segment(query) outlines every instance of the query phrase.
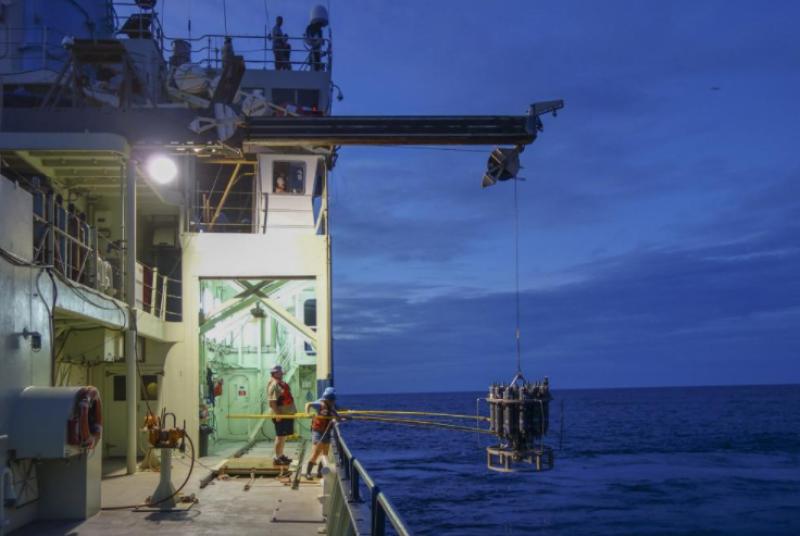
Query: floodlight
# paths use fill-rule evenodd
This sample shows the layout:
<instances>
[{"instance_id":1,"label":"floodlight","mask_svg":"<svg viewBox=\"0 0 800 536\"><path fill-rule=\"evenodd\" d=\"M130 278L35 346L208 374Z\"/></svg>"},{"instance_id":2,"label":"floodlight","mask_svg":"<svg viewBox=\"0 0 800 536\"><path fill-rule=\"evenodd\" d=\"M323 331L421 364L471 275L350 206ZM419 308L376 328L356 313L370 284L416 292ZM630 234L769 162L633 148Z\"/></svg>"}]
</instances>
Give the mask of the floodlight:
<instances>
[{"instance_id":1,"label":"floodlight","mask_svg":"<svg viewBox=\"0 0 800 536\"><path fill-rule=\"evenodd\" d=\"M157 183L162 184L166 184L173 181L176 177L178 173L178 169L176 163L170 158L164 155L154 155L148 160L146 168L150 178Z\"/></svg>"}]
</instances>

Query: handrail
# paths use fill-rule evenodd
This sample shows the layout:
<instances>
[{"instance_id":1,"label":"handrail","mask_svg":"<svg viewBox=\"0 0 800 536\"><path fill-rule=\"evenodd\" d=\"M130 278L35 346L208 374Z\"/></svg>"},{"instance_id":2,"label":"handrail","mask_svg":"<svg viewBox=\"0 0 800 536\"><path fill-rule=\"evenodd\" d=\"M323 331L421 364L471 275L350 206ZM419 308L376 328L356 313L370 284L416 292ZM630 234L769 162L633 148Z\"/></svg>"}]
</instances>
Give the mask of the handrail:
<instances>
[{"instance_id":1,"label":"handrail","mask_svg":"<svg viewBox=\"0 0 800 536\"><path fill-rule=\"evenodd\" d=\"M275 54L276 49L273 45L270 34L226 34L208 33L197 37L163 36L166 41L182 41L192 44L201 44L205 46L190 49L190 63L205 68L220 68L223 62L222 51L225 38L230 37L233 41L234 54L242 55L246 65L264 69L270 66L276 69L291 67L292 69L303 70L331 71L333 50L331 37L323 37L318 48L319 57L315 59L312 55L314 48L308 45L305 36L287 36L283 39L291 46L287 48L279 47L276 52L285 54L284 58L270 58L269 53ZM305 56L303 60L291 59L293 55L297 57L298 53ZM304 46L291 47L299 43ZM245 47L240 46L244 42Z\"/></svg>"},{"instance_id":2,"label":"handrail","mask_svg":"<svg viewBox=\"0 0 800 536\"><path fill-rule=\"evenodd\" d=\"M142 9L136 2L122 2L118 0L114 2L114 14L115 18L114 25L114 35L120 35L122 29L119 23L121 19L126 19L135 14L151 13L155 14L156 12ZM165 36L160 16L153 16L150 21L152 28L152 33L160 51L163 57L164 51L164 44ZM139 19L139 31L143 33L146 29L143 25L143 20ZM126 8L121 16L117 11L117 8Z\"/></svg>"},{"instance_id":3,"label":"handrail","mask_svg":"<svg viewBox=\"0 0 800 536\"><path fill-rule=\"evenodd\" d=\"M46 190L34 184L29 184L33 199L32 213L34 262L51 268L65 278L112 296L119 297L122 293L124 274L119 266L118 255L123 246L119 243L111 241L98 232L97 228L89 224L83 213L69 203L63 203L52 190ZM159 273L157 269L136 261L143 271L140 279L135 273L137 293L136 303L145 311L158 317L163 321L182 321L182 296L171 292L181 281Z\"/></svg>"},{"instance_id":4,"label":"handrail","mask_svg":"<svg viewBox=\"0 0 800 536\"><path fill-rule=\"evenodd\" d=\"M137 276L136 282L137 290L136 302L142 309L163 321L170 321L175 318L181 319L182 311L182 296L169 293L169 283L179 283L180 281L159 273L157 268L149 266L137 260L137 267L141 267L142 271L141 279ZM173 311L169 306L168 297L178 301ZM138 288L142 288L140 298Z\"/></svg>"},{"instance_id":5,"label":"handrail","mask_svg":"<svg viewBox=\"0 0 800 536\"><path fill-rule=\"evenodd\" d=\"M334 444L334 454L338 470L337 475L343 485L348 491L348 503L362 502L361 493L361 483L365 485L370 497L370 536L385 536L387 519L399 536L411 536L412 532L407 527L401 516L390 500L381 490L358 459L354 456L345 442L337 425L334 424L333 432ZM344 479L348 481L348 486L344 486ZM354 532L358 534L358 527L354 527Z\"/></svg>"}]
</instances>

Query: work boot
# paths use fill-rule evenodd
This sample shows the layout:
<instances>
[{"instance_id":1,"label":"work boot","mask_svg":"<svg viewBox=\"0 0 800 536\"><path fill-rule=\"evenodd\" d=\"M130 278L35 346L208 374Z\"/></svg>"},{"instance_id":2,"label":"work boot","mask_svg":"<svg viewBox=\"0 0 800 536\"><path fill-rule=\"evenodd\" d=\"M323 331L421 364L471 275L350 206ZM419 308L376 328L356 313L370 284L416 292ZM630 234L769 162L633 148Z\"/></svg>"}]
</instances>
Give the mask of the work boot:
<instances>
[{"instance_id":1,"label":"work boot","mask_svg":"<svg viewBox=\"0 0 800 536\"><path fill-rule=\"evenodd\" d=\"M309 462L308 461L306 470L305 477L308 481L313 479L311 472L312 474L312 469L314 464L313 462Z\"/></svg>"}]
</instances>

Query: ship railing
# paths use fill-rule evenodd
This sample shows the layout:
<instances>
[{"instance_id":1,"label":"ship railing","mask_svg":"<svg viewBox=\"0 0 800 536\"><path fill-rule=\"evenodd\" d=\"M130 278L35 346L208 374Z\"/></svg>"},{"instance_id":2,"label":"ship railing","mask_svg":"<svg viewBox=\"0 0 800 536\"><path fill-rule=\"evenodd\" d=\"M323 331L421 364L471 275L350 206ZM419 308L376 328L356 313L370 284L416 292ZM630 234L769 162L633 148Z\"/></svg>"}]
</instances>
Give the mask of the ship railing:
<instances>
[{"instance_id":1,"label":"ship railing","mask_svg":"<svg viewBox=\"0 0 800 536\"><path fill-rule=\"evenodd\" d=\"M41 69L55 68L50 62L63 63L69 55L62 42L63 39L72 35L56 27L43 25L13 26L4 26L1 31L4 35L2 49L0 49L0 59L23 60L34 60L38 55L41 59ZM149 35L157 45L160 52L164 54L164 33L160 18L156 15L149 18L141 16L133 20L133 24L126 25L125 30L141 37ZM134 2L115 2L110 14L113 18L113 33L118 36L123 33L123 25L134 15L152 13L141 8ZM24 69L26 73L33 66L29 63Z\"/></svg>"},{"instance_id":2,"label":"ship railing","mask_svg":"<svg viewBox=\"0 0 800 536\"><path fill-rule=\"evenodd\" d=\"M60 42L67 34L55 28L44 25L36 25L34 26L7 26L2 28L3 42L0 51L0 60L18 60L23 61L19 72L8 72L4 75L22 74L36 69L37 57L40 62L39 69L56 69L54 62L62 63L67 59L68 53Z\"/></svg>"},{"instance_id":3,"label":"ship railing","mask_svg":"<svg viewBox=\"0 0 800 536\"><path fill-rule=\"evenodd\" d=\"M408 529L403 519L388 497L378 486L361 463L352 453L343 438L338 426L334 425L333 430L334 456L337 468L337 478L346 495L348 507L355 504L369 505L369 527L359 527L357 523L353 523L352 532L358 536L385 536L387 532L387 522L398 536L409 536L413 533ZM351 515L352 520L359 516Z\"/></svg>"},{"instance_id":4,"label":"ship railing","mask_svg":"<svg viewBox=\"0 0 800 536\"><path fill-rule=\"evenodd\" d=\"M234 54L242 56L248 69L259 70L331 71L333 56L332 40L328 37L321 39L317 56L304 37L286 37L289 47L275 46L269 33L259 35L249 34L207 34L197 37L164 37L174 43L179 40L192 45L190 63L209 69L221 69L223 61L224 38L231 37Z\"/></svg>"},{"instance_id":5,"label":"ship railing","mask_svg":"<svg viewBox=\"0 0 800 536\"><path fill-rule=\"evenodd\" d=\"M158 47L163 56L165 37L161 19L155 11L142 9L136 2L125 2L115 1L113 5L114 24L115 32L117 36L124 33L123 26L125 31L133 32L140 37L144 37L150 35ZM132 15L142 15L151 13L153 17L147 18L140 16L133 20L133 24L127 24Z\"/></svg>"},{"instance_id":6,"label":"ship railing","mask_svg":"<svg viewBox=\"0 0 800 536\"><path fill-rule=\"evenodd\" d=\"M140 309L164 321L180 321L182 316L182 297L180 293L180 281L171 278L158 272L158 268L149 266L137 260L136 281L136 303Z\"/></svg>"},{"instance_id":7,"label":"ship railing","mask_svg":"<svg viewBox=\"0 0 800 536\"><path fill-rule=\"evenodd\" d=\"M120 261L122 250L119 243L110 241L98 233L97 229L88 224L85 217L57 202L56 196L39 189L33 189L34 259L38 264L49 266L56 272L67 279L93 288L113 297L120 297L122 293L122 275L120 269Z\"/></svg>"},{"instance_id":8,"label":"ship railing","mask_svg":"<svg viewBox=\"0 0 800 536\"><path fill-rule=\"evenodd\" d=\"M118 299L123 296L124 275L121 267L124 250L122 242L110 240L89 224L83 214L58 202L57 196L34 186L32 190L33 196L33 246L34 262L50 268L65 279L91 288ZM137 262L137 276L136 296L139 307L165 321L180 321L182 316L181 291L180 281L159 273L156 269Z\"/></svg>"},{"instance_id":9,"label":"ship railing","mask_svg":"<svg viewBox=\"0 0 800 536\"><path fill-rule=\"evenodd\" d=\"M252 191L221 190L211 189L196 189L196 195L197 203L192 203L188 225L190 232L245 233L251 233L255 231L253 220L253 199L254 195Z\"/></svg>"}]
</instances>

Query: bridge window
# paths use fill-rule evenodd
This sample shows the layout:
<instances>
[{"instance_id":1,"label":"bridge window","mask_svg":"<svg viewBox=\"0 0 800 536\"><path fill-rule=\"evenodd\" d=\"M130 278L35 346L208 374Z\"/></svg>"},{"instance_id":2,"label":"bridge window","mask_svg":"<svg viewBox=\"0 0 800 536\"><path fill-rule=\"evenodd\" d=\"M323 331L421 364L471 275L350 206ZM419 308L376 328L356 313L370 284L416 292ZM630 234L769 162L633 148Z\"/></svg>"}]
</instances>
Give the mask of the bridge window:
<instances>
[{"instance_id":1,"label":"bridge window","mask_svg":"<svg viewBox=\"0 0 800 536\"><path fill-rule=\"evenodd\" d=\"M273 164L273 177L272 181L273 187L273 193L280 194L286 194L301 195L305 193L305 189L306 167L304 162L290 161L275 161Z\"/></svg>"},{"instance_id":2,"label":"bridge window","mask_svg":"<svg viewBox=\"0 0 800 536\"><path fill-rule=\"evenodd\" d=\"M272 90L272 102L280 106L284 106L288 104L292 104L300 108L300 111L309 111L316 110L319 106L319 90L313 89L274 88Z\"/></svg>"}]
</instances>

